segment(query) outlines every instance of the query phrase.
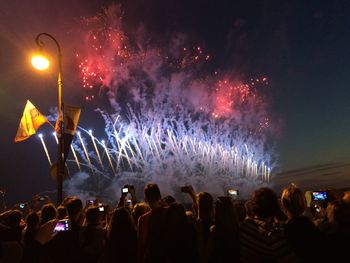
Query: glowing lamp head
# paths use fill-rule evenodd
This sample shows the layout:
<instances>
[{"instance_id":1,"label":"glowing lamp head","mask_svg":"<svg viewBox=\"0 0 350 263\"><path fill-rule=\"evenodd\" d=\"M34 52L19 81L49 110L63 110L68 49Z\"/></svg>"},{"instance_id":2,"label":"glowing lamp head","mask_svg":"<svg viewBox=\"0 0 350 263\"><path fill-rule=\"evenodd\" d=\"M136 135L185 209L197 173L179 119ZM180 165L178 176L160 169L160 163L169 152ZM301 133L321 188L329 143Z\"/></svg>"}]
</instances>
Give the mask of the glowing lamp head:
<instances>
[{"instance_id":1,"label":"glowing lamp head","mask_svg":"<svg viewBox=\"0 0 350 263\"><path fill-rule=\"evenodd\" d=\"M49 67L50 63L48 59L45 56L37 54L38 55L34 55L31 59L31 62L34 68L41 71L45 70Z\"/></svg>"}]
</instances>

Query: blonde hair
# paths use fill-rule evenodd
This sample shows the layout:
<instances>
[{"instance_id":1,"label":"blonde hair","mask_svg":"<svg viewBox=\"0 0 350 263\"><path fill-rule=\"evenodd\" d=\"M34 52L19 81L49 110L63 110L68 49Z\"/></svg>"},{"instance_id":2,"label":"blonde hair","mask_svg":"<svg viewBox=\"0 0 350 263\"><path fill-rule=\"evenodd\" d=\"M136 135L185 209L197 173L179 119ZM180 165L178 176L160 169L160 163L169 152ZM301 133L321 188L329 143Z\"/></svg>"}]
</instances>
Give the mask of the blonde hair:
<instances>
[{"instance_id":1,"label":"blonde hair","mask_svg":"<svg viewBox=\"0 0 350 263\"><path fill-rule=\"evenodd\" d=\"M306 207L306 199L304 194L302 190L296 187L296 185L292 184L291 185L284 189L282 193L281 202L283 207L290 216L296 216L300 215L305 211Z\"/></svg>"}]
</instances>

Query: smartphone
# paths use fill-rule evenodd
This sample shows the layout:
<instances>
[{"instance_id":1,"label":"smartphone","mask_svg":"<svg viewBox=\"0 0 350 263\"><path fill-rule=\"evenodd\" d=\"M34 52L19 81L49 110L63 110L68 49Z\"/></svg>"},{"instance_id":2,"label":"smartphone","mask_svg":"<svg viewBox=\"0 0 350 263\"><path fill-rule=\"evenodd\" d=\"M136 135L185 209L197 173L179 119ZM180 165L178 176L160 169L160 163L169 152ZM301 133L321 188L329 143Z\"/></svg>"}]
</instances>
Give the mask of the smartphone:
<instances>
[{"instance_id":1,"label":"smartphone","mask_svg":"<svg viewBox=\"0 0 350 263\"><path fill-rule=\"evenodd\" d=\"M41 197L40 196L39 201L44 201L45 199L45 197Z\"/></svg>"},{"instance_id":2,"label":"smartphone","mask_svg":"<svg viewBox=\"0 0 350 263\"><path fill-rule=\"evenodd\" d=\"M99 206L99 210L100 212L104 212L105 211L105 207L103 206Z\"/></svg>"},{"instance_id":3,"label":"smartphone","mask_svg":"<svg viewBox=\"0 0 350 263\"><path fill-rule=\"evenodd\" d=\"M20 205L19 203L19 207L22 209L24 209L25 205L25 203L21 203Z\"/></svg>"},{"instance_id":4,"label":"smartphone","mask_svg":"<svg viewBox=\"0 0 350 263\"><path fill-rule=\"evenodd\" d=\"M312 200L315 201L322 201L326 200L328 196L326 191L313 191L312 194Z\"/></svg>"},{"instance_id":5,"label":"smartphone","mask_svg":"<svg viewBox=\"0 0 350 263\"><path fill-rule=\"evenodd\" d=\"M128 193L129 192L128 187L124 187L123 189L122 187L122 193Z\"/></svg>"},{"instance_id":6,"label":"smartphone","mask_svg":"<svg viewBox=\"0 0 350 263\"><path fill-rule=\"evenodd\" d=\"M71 223L69 219L62 219L64 220L59 220L56 225L54 229L54 232L62 232L71 230Z\"/></svg>"},{"instance_id":7,"label":"smartphone","mask_svg":"<svg viewBox=\"0 0 350 263\"><path fill-rule=\"evenodd\" d=\"M88 202L89 205L94 205L94 201L95 203L94 199L89 199Z\"/></svg>"},{"instance_id":8,"label":"smartphone","mask_svg":"<svg viewBox=\"0 0 350 263\"><path fill-rule=\"evenodd\" d=\"M239 195L239 194L238 190L233 189L229 189L228 191L228 195L231 197L235 196L233 197L235 197Z\"/></svg>"}]
</instances>

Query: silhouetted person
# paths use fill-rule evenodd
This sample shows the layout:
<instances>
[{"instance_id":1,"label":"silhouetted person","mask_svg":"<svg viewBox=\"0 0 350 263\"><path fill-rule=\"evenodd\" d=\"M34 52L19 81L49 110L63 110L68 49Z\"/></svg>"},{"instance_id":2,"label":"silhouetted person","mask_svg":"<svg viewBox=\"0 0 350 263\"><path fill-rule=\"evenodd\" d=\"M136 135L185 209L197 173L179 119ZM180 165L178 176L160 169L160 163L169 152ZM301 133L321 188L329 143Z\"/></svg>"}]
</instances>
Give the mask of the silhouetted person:
<instances>
[{"instance_id":1,"label":"silhouetted person","mask_svg":"<svg viewBox=\"0 0 350 263\"><path fill-rule=\"evenodd\" d=\"M106 250L102 260L103 263L115 262L116 263L137 263L137 235L136 228L130 214L126 208L117 208L112 215L111 221L108 228Z\"/></svg>"},{"instance_id":2,"label":"silhouetted person","mask_svg":"<svg viewBox=\"0 0 350 263\"><path fill-rule=\"evenodd\" d=\"M306 209L306 201L305 194L300 189L293 185L291 185L283 190L281 200L282 206L288 218L285 225L285 235L289 243L302 262L306 262L322 260L322 256L324 242L319 231L309 218L303 215ZM318 253L314 252L318 251Z\"/></svg>"},{"instance_id":3,"label":"silhouetted person","mask_svg":"<svg viewBox=\"0 0 350 263\"><path fill-rule=\"evenodd\" d=\"M280 209L277 196L270 188L261 188L253 192L248 206L251 211L248 211L249 216L241 223L239 236L240 244L240 262L247 262L251 263L258 262L298 262L298 259L296 255L290 247L284 235L284 231L276 224L275 217Z\"/></svg>"},{"instance_id":4,"label":"silhouetted person","mask_svg":"<svg viewBox=\"0 0 350 263\"><path fill-rule=\"evenodd\" d=\"M138 223L138 262L157 263L165 263L164 244L163 240L164 236L163 228L164 230L164 221L166 210L167 209L162 207L160 190L156 184L147 184L144 190L145 200L149 205L152 210L148 212L140 217Z\"/></svg>"},{"instance_id":5,"label":"silhouetted person","mask_svg":"<svg viewBox=\"0 0 350 263\"><path fill-rule=\"evenodd\" d=\"M328 262L348 262L350 258L349 256L350 238L350 204L345 200L337 200L330 203L327 208L327 214L328 220L330 227L327 233L326 233L327 257Z\"/></svg>"},{"instance_id":6,"label":"silhouetted person","mask_svg":"<svg viewBox=\"0 0 350 263\"><path fill-rule=\"evenodd\" d=\"M144 214L150 211L150 207L146 203L142 202L141 203L137 203L133 208L132 213L132 215L135 225L137 225L139 217L140 217Z\"/></svg>"},{"instance_id":7,"label":"silhouetted person","mask_svg":"<svg viewBox=\"0 0 350 263\"><path fill-rule=\"evenodd\" d=\"M3 231L1 239L3 241L16 241L21 242L22 236L22 231L25 225L23 224L22 223L22 213L18 210L13 210L9 212L4 221L4 224L7 228Z\"/></svg>"},{"instance_id":8,"label":"silhouetted person","mask_svg":"<svg viewBox=\"0 0 350 263\"><path fill-rule=\"evenodd\" d=\"M57 233L57 235L50 240L47 245L50 253L50 258L52 262L70 262L74 263L79 262L81 254L80 252L79 239L80 231L83 220L83 215L82 210L83 206L81 200L77 198L70 198L67 203L66 207L71 224L71 230L66 231Z\"/></svg>"},{"instance_id":9,"label":"silhouetted person","mask_svg":"<svg viewBox=\"0 0 350 263\"><path fill-rule=\"evenodd\" d=\"M29 213L26 219L26 226L22 233L22 241L24 248L22 260L21 262L23 263L28 262L28 263L33 262L37 262L37 254L41 252L37 249L38 245L36 241L35 242L35 237L39 229L40 223L40 219L37 213L36 212L33 212Z\"/></svg>"},{"instance_id":10,"label":"silhouetted person","mask_svg":"<svg viewBox=\"0 0 350 263\"><path fill-rule=\"evenodd\" d=\"M60 220L64 219L67 215L67 212L65 207L61 205L57 207L57 219Z\"/></svg>"},{"instance_id":11,"label":"silhouetted person","mask_svg":"<svg viewBox=\"0 0 350 263\"><path fill-rule=\"evenodd\" d=\"M174 203L169 206L166 213L164 234L165 234L164 242L166 249L166 263L194 263L199 262L199 259L197 249L196 234L193 223L188 222L184 206L178 203Z\"/></svg>"},{"instance_id":12,"label":"silhouetted person","mask_svg":"<svg viewBox=\"0 0 350 263\"><path fill-rule=\"evenodd\" d=\"M213 218L214 214L213 205L213 197L209 193L205 192L201 192L197 194L196 198L198 211L197 212L197 216L195 222L195 227L197 235L197 241L198 253L200 258L200 262L207 262L207 252L206 250L208 245L208 241L210 236L210 228L214 223Z\"/></svg>"},{"instance_id":13,"label":"silhouetted person","mask_svg":"<svg viewBox=\"0 0 350 263\"><path fill-rule=\"evenodd\" d=\"M87 209L86 214L86 224L82 227L80 235L80 244L82 255L82 259L84 263L89 263L98 262L103 253L105 246L105 232L101 225L101 213L98 206L92 206Z\"/></svg>"},{"instance_id":14,"label":"silhouetted person","mask_svg":"<svg viewBox=\"0 0 350 263\"><path fill-rule=\"evenodd\" d=\"M47 204L43 206L41 210L41 218L40 225L42 225L49 221L53 219L56 219L57 215L57 211L54 205L52 204Z\"/></svg>"},{"instance_id":15,"label":"silhouetted person","mask_svg":"<svg viewBox=\"0 0 350 263\"><path fill-rule=\"evenodd\" d=\"M209 263L222 262L227 262L228 260L231 262L239 262L239 227L238 216L235 208L230 198L228 197L220 197L215 203L215 223L210 229L210 237L207 250Z\"/></svg>"}]
</instances>

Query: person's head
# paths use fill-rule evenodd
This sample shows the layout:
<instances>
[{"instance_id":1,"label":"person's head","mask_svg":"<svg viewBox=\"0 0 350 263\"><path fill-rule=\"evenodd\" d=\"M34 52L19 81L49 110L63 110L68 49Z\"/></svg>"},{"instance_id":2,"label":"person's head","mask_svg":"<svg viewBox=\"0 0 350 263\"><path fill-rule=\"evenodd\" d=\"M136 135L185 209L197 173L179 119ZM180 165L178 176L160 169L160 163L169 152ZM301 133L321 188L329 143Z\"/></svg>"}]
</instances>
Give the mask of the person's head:
<instances>
[{"instance_id":1,"label":"person's head","mask_svg":"<svg viewBox=\"0 0 350 263\"><path fill-rule=\"evenodd\" d=\"M22 213L18 210L11 210L8 214L4 221L4 224L10 227L19 227L22 219Z\"/></svg>"},{"instance_id":2,"label":"person's head","mask_svg":"<svg viewBox=\"0 0 350 263\"><path fill-rule=\"evenodd\" d=\"M86 221L88 225L98 225L100 222L101 214L99 209L100 208L96 206L92 206L88 208L85 215Z\"/></svg>"},{"instance_id":3,"label":"person's head","mask_svg":"<svg viewBox=\"0 0 350 263\"><path fill-rule=\"evenodd\" d=\"M238 216L235 208L230 198L231 197L219 197L217 201L215 203L215 225L218 230L223 232L226 233L230 233L238 231Z\"/></svg>"},{"instance_id":4,"label":"person's head","mask_svg":"<svg viewBox=\"0 0 350 263\"><path fill-rule=\"evenodd\" d=\"M271 218L275 216L278 212L280 208L279 205L278 198L274 191L269 188L265 187L263 187L253 192L250 205L251 205L251 211L253 215L262 220Z\"/></svg>"},{"instance_id":5,"label":"person's head","mask_svg":"<svg viewBox=\"0 0 350 263\"><path fill-rule=\"evenodd\" d=\"M61 205L57 208L57 219L60 220L64 219L67 215L67 211L65 207Z\"/></svg>"},{"instance_id":6,"label":"person's head","mask_svg":"<svg viewBox=\"0 0 350 263\"><path fill-rule=\"evenodd\" d=\"M205 192L200 192L197 194L198 212L199 219L211 219L213 215L213 198L209 193Z\"/></svg>"},{"instance_id":7,"label":"person's head","mask_svg":"<svg viewBox=\"0 0 350 263\"><path fill-rule=\"evenodd\" d=\"M27 216L26 220L27 228L28 229L34 229L38 227L39 227L40 219L39 215L35 212L30 212Z\"/></svg>"},{"instance_id":8,"label":"person's head","mask_svg":"<svg viewBox=\"0 0 350 263\"><path fill-rule=\"evenodd\" d=\"M335 200L337 201L330 202L327 208L327 216L328 222L341 228L345 228L349 229L350 227L350 204L346 202L343 201L345 200Z\"/></svg>"},{"instance_id":9,"label":"person's head","mask_svg":"<svg viewBox=\"0 0 350 263\"><path fill-rule=\"evenodd\" d=\"M306 200L305 195L302 190L301 190L294 185L289 186L283 190L282 194L281 201L282 206L287 214L288 217L292 217L299 216L305 211L306 207Z\"/></svg>"},{"instance_id":10,"label":"person's head","mask_svg":"<svg viewBox=\"0 0 350 263\"><path fill-rule=\"evenodd\" d=\"M121 238L121 239L126 238L130 231L134 231L136 230L135 225L131 216L128 210L127 209L122 207L123 208L117 208L112 214L111 220L109 225L108 234L108 235L110 239L114 239Z\"/></svg>"},{"instance_id":11,"label":"person's head","mask_svg":"<svg viewBox=\"0 0 350 263\"><path fill-rule=\"evenodd\" d=\"M138 203L133 207L132 216L134 220L134 223L137 224L138 222L139 217L146 213L146 212L150 211L150 208L146 203L142 202L140 203Z\"/></svg>"},{"instance_id":12,"label":"person's head","mask_svg":"<svg viewBox=\"0 0 350 263\"><path fill-rule=\"evenodd\" d=\"M176 203L171 204L167 210L166 221L166 223L167 227L175 229L175 230L178 229L178 226L183 225L187 222L186 212L184 206L181 204L174 202Z\"/></svg>"},{"instance_id":13,"label":"person's head","mask_svg":"<svg viewBox=\"0 0 350 263\"><path fill-rule=\"evenodd\" d=\"M73 198L69 200L66 207L68 215L71 220L76 220L74 221L78 222L80 214L81 214L83 206L81 200L77 198Z\"/></svg>"},{"instance_id":14,"label":"person's head","mask_svg":"<svg viewBox=\"0 0 350 263\"><path fill-rule=\"evenodd\" d=\"M41 222L40 224L42 225L51 220L56 218L57 214L57 211L54 205L50 204L47 204L43 206L41 210Z\"/></svg>"},{"instance_id":15,"label":"person's head","mask_svg":"<svg viewBox=\"0 0 350 263\"><path fill-rule=\"evenodd\" d=\"M173 196L169 195L165 196L162 200L162 202L167 206L169 206L177 201L175 199Z\"/></svg>"},{"instance_id":16,"label":"person's head","mask_svg":"<svg viewBox=\"0 0 350 263\"><path fill-rule=\"evenodd\" d=\"M150 205L151 209L153 209L161 199L161 194L158 186L159 185L150 183L145 186L144 193L145 197L145 201Z\"/></svg>"}]
</instances>

